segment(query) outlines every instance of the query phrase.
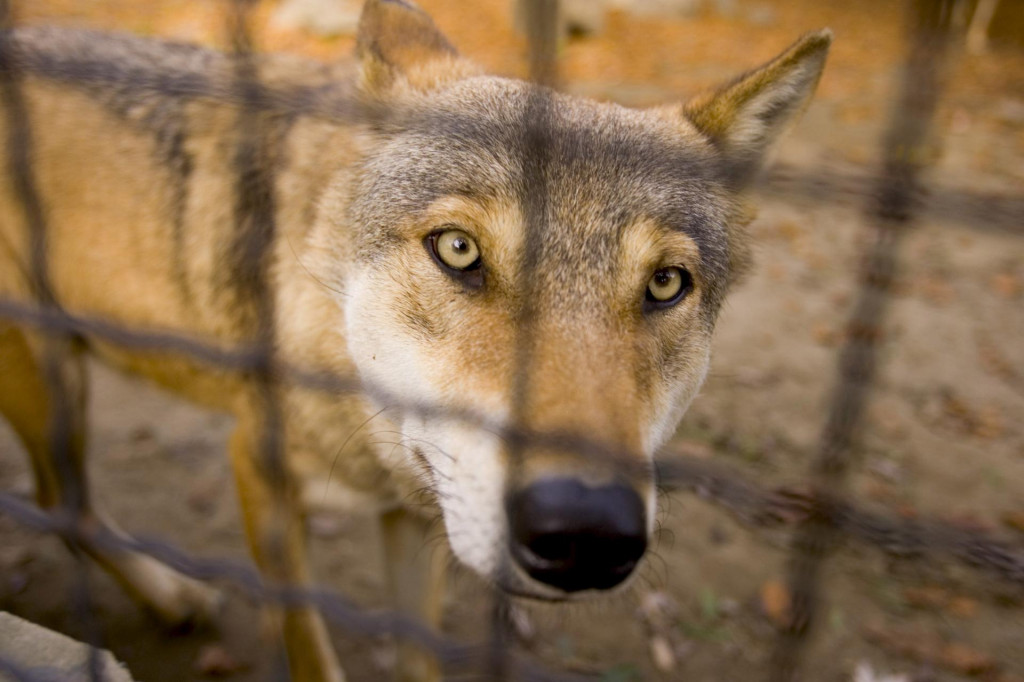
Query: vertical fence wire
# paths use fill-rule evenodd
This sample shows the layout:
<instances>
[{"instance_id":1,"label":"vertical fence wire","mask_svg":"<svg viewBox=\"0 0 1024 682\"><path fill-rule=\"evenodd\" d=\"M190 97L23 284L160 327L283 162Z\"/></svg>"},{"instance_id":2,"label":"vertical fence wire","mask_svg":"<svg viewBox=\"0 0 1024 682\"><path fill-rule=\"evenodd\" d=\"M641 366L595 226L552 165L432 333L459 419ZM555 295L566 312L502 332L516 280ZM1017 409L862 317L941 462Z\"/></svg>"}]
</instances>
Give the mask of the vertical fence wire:
<instances>
[{"instance_id":1,"label":"vertical fence wire","mask_svg":"<svg viewBox=\"0 0 1024 682\"><path fill-rule=\"evenodd\" d=\"M276 229L276 210L270 121L259 105L259 76L249 23L254 0L233 0L228 23L235 66L236 86L241 104L238 121L239 137L234 159L236 176L233 243L230 251L235 255L231 268L244 329L253 334L256 357L251 373L258 388L260 406L264 422L258 447L260 464L274 481L287 481L287 473L283 459L283 431L275 365L275 303L269 283L272 250Z\"/></svg>"},{"instance_id":2,"label":"vertical fence wire","mask_svg":"<svg viewBox=\"0 0 1024 682\"><path fill-rule=\"evenodd\" d=\"M548 208L549 200L545 174L549 151L547 139L550 133L550 93L547 88L553 86L557 78L557 19L559 0L524 0L522 7L528 45L530 90L521 113L522 121L521 129L526 131L521 162L522 166L524 234L522 260L516 279L520 302L516 317L514 373L509 420L511 427L506 435L508 470L508 480L513 487L522 477L524 449L528 446L521 425L530 400L530 380L536 331L535 291L537 286L536 273L540 261L543 238L550 215ZM508 651L512 641L510 597L500 589L492 590L493 606L491 624L489 678L500 682L510 678ZM503 552L503 565L500 570L511 585L513 568L507 552Z\"/></svg>"},{"instance_id":3,"label":"vertical fence wire","mask_svg":"<svg viewBox=\"0 0 1024 682\"><path fill-rule=\"evenodd\" d=\"M270 280L276 231L274 114L262 106L263 94L251 26L253 11L259 0L233 0L227 12L227 28L234 68L234 85L239 104L237 145L234 158L235 184L234 229L232 240L231 284L244 330L250 335L256 360L250 374L255 394L248 397L254 414L253 423L243 423L235 427L250 430L239 437L254 451L234 455L251 458L262 480L269 483L270 510L258 512L271 514L272 518L265 528L250 529L250 533L266 533L260 538L250 538L250 546L256 546L266 565L289 560L289 527L296 520L288 517L289 499L294 493L284 456L285 438L278 367L275 360L276 332L276 305ZM270 675L278 682L288 682L290 676L286 650L279 646L272 661ZM287 590L300 586L274 584L276 588ZM263 579L279 581L282 577L273 573Z\"/></svg>"},{"instance_id":4,"label":"vertical fence wire","mask_svg":"<svg viewBox=\"0 0 1024 682\"><path fill-rule=\"evenodd\" d=\"M805 649L820 601L821 574L827 559L843 536L838 521L845 476L853 464L855 441L862 427L864 410L877 373L879 345L884 336L883 328L898 267L899 249L911 225L914 216L919 174L927 156L931 123L939 97L946 52L958 0L915 0L911 19L910 49L903 69L901 91L884 139L884 166L867 212L874 227L873 240L865 256L860 289L846 329L845 341L838 358L837 381L831 397L829 411L809 477L813 501L806 519L793 535L788 573L791 602L788 624L780 632L768 679L774 682L787 682L796 679L800 656Z\"/></svg>"},{"instance_id":5,"label":"vertical fence wire","mask_svg":"<svg viewBox=\"0 0 1024 682\"><path fill-rule=\"evenodd\" d=\"M87 672L91 682L100 682L103 673L98 649L102 638L94 608L81 533L89 508L83 458L85 442L84 386L73 347L75 340L71 334L59 331L43 331L38 338L42 376L48 400L45 440L55 471L43 473L53 490L42 493L55 498L44 501L54 505L65 520L63 538L74 556L76 568L70 596L71 608L82 628L88 645ZM8 0L0 0L0 90L7 126L7 168L22 212L28 244L29 260L27 276L31 296L39 308L61 314L55 293L48 263L49 245L45 211L33 166L34 142L28 106L22 86L22 77L11 42L12 9Z\"/></svg>"}]
</instances>

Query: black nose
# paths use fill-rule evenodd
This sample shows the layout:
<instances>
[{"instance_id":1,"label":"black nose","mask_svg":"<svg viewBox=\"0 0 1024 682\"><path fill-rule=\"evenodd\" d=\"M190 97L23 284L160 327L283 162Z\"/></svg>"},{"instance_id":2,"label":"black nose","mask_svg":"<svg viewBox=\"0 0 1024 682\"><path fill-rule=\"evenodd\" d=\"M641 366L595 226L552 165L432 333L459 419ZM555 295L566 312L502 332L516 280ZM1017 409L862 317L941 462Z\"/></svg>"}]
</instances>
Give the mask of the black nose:
<instances>
[{"instance_id":1,"label":"black nose","mask_svg":"<svg viewBox=\"0 0 1024 682\"><path fill-rule=\"evenodd\" d=\"M599 487L588 487L573 478L541 479L513 495L508 501L511 552L517 563L535 580L571 592L592 589L610 589L624 580L633 570L646 549L647 540L645 507L639 495L626 485L616 484Z\"/></svg>"}]
</instances>

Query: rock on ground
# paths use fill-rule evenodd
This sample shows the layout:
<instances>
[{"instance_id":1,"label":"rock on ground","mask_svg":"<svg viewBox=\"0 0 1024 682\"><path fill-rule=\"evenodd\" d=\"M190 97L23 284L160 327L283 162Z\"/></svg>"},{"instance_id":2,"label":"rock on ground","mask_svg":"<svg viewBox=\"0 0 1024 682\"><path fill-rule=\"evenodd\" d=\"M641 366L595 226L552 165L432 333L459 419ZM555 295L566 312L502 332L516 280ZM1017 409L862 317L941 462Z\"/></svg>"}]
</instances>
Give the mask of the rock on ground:
<instances>
[{"instance_id":1,"label":"rock on ground","mask_svg":"<svg viewBox=\"0 0 1024 682\"><path fill-rule=\"evenodd\" d=\"M0 612L0 682L15 682L27 675L34 679L70 682L84 682L89 679L90 649L87 645L4 612ZM98 660L102 679L106 682L133 682L131 675L108 651L100 650Z\"/></svg>"}]
</instances>

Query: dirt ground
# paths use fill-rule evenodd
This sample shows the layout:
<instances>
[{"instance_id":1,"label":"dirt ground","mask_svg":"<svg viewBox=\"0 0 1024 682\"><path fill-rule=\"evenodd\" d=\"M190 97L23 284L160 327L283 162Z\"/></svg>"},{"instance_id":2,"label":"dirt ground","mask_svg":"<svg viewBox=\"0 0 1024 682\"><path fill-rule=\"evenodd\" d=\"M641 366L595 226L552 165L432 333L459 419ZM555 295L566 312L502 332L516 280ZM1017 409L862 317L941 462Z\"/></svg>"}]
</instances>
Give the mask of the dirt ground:
<instances>
[{"instance_id":1,"label":"dirt ground","mask_svg":"<svg viewBox=\"0 0 1024 682\"><path fill-rule=\"evenodd\" d=\"M884 355L849 490L865 506L907 516L935 517L993 532L1024 548L1024 215L1012 231L989 230L985 224L936 219L920 223L906 241L896 299L886 328ZM800 483L815 450L868 227L859 203L837 205L768 197L752 229L757 245L756 271L732 294L719 322L712 373L677 437L687 450L733 465L764 484ZM903 4L883 0L736 2L706 3L688 17L639 17L615 10L601 35L572 38L560 51L566 90L638 106L677 100L767 59L804 31L830 25L837 39L818 97L779 155L804 171L872 172L903 56ZM607 682L637 680L743 681L762 678L784 602L785 533L750 530L696 496L663 498L663 530L657 550L633 589L604 602L570 608L521 606L534 631L517 645L557 668L599 673ZM848 681L859 664L915 680L1014 682L1024 681L1024 595L960 567L890 560L873 548L849 544L828 561L825 573L827 605L812 640L805 680ZM231 420L203 412L102 367L94 366L91 410L91 471L99 500L130 531L168 539L203 556L246 558L224 446ZM1024 50L996 43L986 55L956 54L937 126L940 139L928 178L935 187L1024 195ZM216 626L169 634L137 608L103 573L89 572L102 639L142 682L194 680L216 672L209 657L224 654L224 675L239 682L268 678L271 657L260 641L256 608L233 591ZM0 516L0 608L81 638L87 630L68 606L76 563L57 540L29 532ZM73 23L221 44L223 2L211 0L35 0L20 3L20 21ZM368 608L387 604L374 556L377 538L369 519L315 516L311 523L318 577ZM420 0L458 46L496 73L524 74L524 42L512 26L511 0ZM455 570L446 607L446 631L474 642L490 619L486 589L468 571ZM392 650L389 641L332 632L353 681L386 679ZM323 39L264 26L259 37L265 49L294 51L322 59L344 58L352 51L350 38ZM31 494L29 469L12 434L0 423L0 490ZM656 638L642 614L655 606L669 613Z\"/></svg>"}]
</instances>

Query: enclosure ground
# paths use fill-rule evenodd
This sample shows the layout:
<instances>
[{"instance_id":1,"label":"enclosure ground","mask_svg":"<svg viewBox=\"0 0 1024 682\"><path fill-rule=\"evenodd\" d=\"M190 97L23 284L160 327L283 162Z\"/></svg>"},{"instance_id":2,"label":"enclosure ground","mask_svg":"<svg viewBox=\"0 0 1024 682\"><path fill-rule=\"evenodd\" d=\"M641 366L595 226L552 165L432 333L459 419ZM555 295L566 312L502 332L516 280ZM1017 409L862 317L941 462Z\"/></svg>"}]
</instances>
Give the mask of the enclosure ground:
<instances>
[{"instance_id":1,"label":"enclosure ground","mask_svg":"<svg viewBox=\"0 0 1024 682\"><path fill-rule=\"evenodd\" d=\"M1024 215L1013 233L953 219L917 223L905 246L897 295L886 329L882 369L849 490L863 505L908 517L934 517L1024 541ZM862 202L831 204L775 196L765 199L752 231L757 245L755 270L734 292L719 320L711 377L681 427L676 444L689 453L729 463L767 485L799 486L815 449L867 230ZM561 49L563 86L570 91L636 106L675 102L769 58L806 30L831 26L837 41L818 98L780 152L780 160L812 174L826 170L865 175L874 171L905 48L902 4L882 0L750 2L708 4L686 18L645 18L614 11L602 35L570 39ZM665 496L658 548L632 589L609 600L565 609L523 605L535 632L518 644L554 666L602 673L610 680L747 681L761 679L785 602L786 533L749 530L696 496ZM1024 681L1024 609L1022 594L955 565L890 560L875 549L848 543L826 565L826 607L807 660L808 681L846 681L858 663L931 680ZM128 530L167 538L200 555L246 558L224 445L231 424L96 365L92 369L90 472L103 507ZM986 55L957 54L940 114L931 185L979 193L1024 193L1024 51L996 44ZM141 682L198 680L218 671L239 682L262 679L268 663L255 607L233 593L215 627L169 634L135 606L103 573L89 572L103 641ZM33 534L0 516L0 608L80 638L86 632L67 607L76 564L56 539ZM222 45L222 1L34 0L19 7L22 22L56 21ZM371 608L387 604L373 550L378 542L369 518L316 516L311 521L317 575L325 583ZM512 26L511 0L420 0L458 47L496 73L524 75L524 42ZM472 640L487 629L489 592L467 571L454 569L446 617L448 633ZM335 631L333 636L352 681L385 679L392 645ZM261 46L326 59L348 58L351 38L321 39L263 24ZM0 425L0 489L31 493L27 462L5 425ZM673 652L671 669L659 670L653 652L663 640Z\"/></svg>"}]
</instances>

